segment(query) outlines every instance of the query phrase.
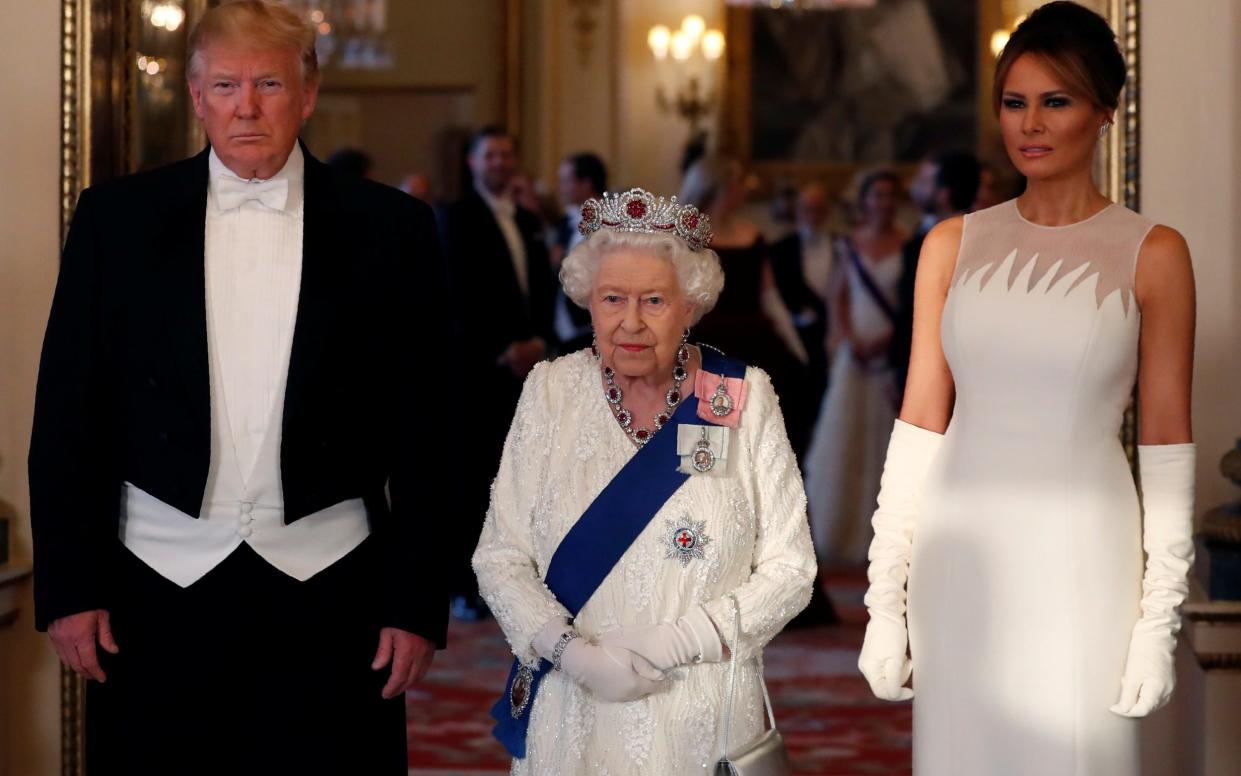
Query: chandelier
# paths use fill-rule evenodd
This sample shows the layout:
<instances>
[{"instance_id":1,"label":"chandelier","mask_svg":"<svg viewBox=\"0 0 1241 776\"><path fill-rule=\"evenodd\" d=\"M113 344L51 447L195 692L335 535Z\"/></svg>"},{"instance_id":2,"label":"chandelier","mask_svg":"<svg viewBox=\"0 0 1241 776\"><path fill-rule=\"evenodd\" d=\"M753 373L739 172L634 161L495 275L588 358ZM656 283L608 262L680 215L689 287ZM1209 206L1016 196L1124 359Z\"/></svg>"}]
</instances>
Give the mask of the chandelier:
<instances>
[{"instance_id":1,"label":"chandelier","mask_svg":"<svg viewBox=\"0 0 1241 776\"><path fill-rule=\"evenodd\" d=\"M345 69L386 69L393 65L392 49L387 38L387 0L284 0L287 4L310 22L317 32L316 51L321 66Z\"/></svg>"},{"instance_id":2,"label":"chandelier","mask_svg":"<svg viewBox=\"0 0 1241 776\"><path fill-rule=\"evenodd\" d=\"M712 111L716 98L711 87L716 63L724 52L725 36L718 30L708 30L701 16L694 14L685 17L675 31L664 25L656 25L648 30L647 43L657 63L656 103L662 110L676 113L688 122L693 135L700 133L700 125Z\"/></svg>"},{"instance_id":3,"label":"chandelier","mask_svg":"<svg viewBox=\"0 0 1241 776\"><path fill-rule=\"evenodd\" d=\"M824 10L850 8L863 8L876 6L877 0L726 0L727 5L761 8L801 10Z\"/></svg>"}]
</instances>

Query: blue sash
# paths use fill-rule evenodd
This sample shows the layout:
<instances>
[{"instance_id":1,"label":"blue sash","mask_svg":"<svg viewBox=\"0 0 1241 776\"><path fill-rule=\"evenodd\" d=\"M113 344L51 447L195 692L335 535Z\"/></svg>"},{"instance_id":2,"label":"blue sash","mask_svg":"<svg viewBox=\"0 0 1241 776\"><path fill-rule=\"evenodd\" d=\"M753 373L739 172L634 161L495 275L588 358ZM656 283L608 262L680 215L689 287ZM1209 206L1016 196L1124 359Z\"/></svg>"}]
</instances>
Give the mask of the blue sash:
<instances>
[{"instance_id":1,"label":"blue sash","mask_svg":"<svg viewBox=\"0 0 1241 776\"><path fill-rule=\"evenodd\" d=\"M544 582L557 599L575 618L619 560L666 502L690 477L677 469L677 427L683 423L704 422L697 415L698 399L691 395L686 397L671 418L630 460L605 487L561 541L551 559ZM538 668L524 668L529 685L521 711L515 717L512 700L513 686L524 666L515 659L503 695L490 711L497 723L492 733L516 759L523 759L526 753L526 740L533 701L543 677L553 668L550 662L540 659ZM744 378L745 365L705 348L701 349L703 369L727 377Z\"/></svg>"}]
</instances>

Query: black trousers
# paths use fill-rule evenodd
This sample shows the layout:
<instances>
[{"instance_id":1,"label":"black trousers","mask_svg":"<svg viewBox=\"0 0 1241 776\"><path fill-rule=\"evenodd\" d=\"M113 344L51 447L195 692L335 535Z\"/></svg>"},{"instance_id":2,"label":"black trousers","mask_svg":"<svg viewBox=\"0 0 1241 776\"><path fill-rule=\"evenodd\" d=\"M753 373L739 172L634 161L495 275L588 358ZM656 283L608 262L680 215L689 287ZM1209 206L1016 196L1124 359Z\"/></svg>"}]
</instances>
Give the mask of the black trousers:
<instances>
[{"instance_id":1,"label":"black trousers","mask_svg":"<svg viewBox=\"0 0 1241 776\"><path fill-rule=\"evenodd\" d=\"M90 776L289 774L405 775L407 769L404 699L383 700L380 693L390 670L371 671L381 626L375 592L376 548L369 539L344 558L303 583L276 570L244 544L202 579L184 589L166 580L118 544L112 622L120 654L102 656L107 683L89 682L87 696L87 770Z\"/></svg>"}]
</instances>

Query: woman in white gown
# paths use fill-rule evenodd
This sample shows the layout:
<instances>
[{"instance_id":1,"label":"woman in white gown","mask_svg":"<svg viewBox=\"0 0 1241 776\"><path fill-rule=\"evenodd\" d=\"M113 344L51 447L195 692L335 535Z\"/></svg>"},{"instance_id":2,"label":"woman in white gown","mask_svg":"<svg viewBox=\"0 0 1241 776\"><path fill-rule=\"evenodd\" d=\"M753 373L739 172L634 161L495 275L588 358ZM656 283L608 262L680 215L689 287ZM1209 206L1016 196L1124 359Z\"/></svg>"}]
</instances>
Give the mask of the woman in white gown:
<instances>
[{"instance_id":1,"label":"woman in white gown","mask_svg":"<svg viewBox=\"0 0 1241 776\"><path fill-rule=\"evenodd\" d=\"M896 416L894 375L887 356L892 337L902 269L901 250L909 235L893 222L901 183L894 173L881 169L868 174L859 185L858 204L864 219L851 237L838 239L834 247L835 263L831 309L831 374L805 463L805 481L813 540L820 564L855 567L864 564L871 537L870 518L878 491L887 439Z\"/></svg>"},{"instance_id":2,"label":"woman in white gown","mask_svg":"<svg viewBox=\"0 0 1241 776\"><path fill-rule=\"evenodd\" d=\"M729 655L738 662L738 684L731 736L734 745L754 739L765 725L758 661L763 647L808 601L815 572L801 480L767 374L687 343L687 327L710 308L724 284L705 215L636 190L583 204L582 231L592 236L567 256L561 274L568 297L591 310L596 346L537 366L527 380L506 443L486 522L473 561L480 588L517 657L507 694L495 708L496 734L514 756L512 773L542 776L629 776L710 773L720 753L722 706L726 698ZM591 521L599 504L615 507L608 519ZM740 638L733 640L734 617L740 611Z\"/></svg>"},{"instance_id":3,"label":"woman in white gown","mask_svg":"<svg viewBox=\"0 0 1241 776\"><path fill-rule=\"evenodd\" d=\"M1030 183L1020 198L936 226L926 238L917 273L913 350L905 402L892 434L874 526L867 605L871 614L859 665L877 696L895 701L914 697L913 759L915 776L1134 776L1140 773L1137 719L1166 703L1174 684L1173 653L1192 557L1192 485L1195 471L1189 412L1195 296L1188 252L1181 235L1107 200L1094 186L1091 172L1097 139L1109 130L1126 70L1111 31L1098 15L1072 3L1052 3L1037 10L1016 30L996 66L995 105L1008 155ZM1140 502L1118 433L1135 381L1139 392Z\"/></svg>"}]
</instances>

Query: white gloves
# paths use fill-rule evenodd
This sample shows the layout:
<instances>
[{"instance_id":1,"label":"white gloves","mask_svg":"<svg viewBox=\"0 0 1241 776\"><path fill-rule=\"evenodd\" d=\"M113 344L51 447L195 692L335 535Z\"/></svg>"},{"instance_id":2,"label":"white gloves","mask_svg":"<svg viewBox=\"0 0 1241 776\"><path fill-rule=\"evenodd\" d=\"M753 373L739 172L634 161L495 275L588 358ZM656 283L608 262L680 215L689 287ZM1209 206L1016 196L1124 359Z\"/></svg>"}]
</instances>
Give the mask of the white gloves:
<instances>
[{"instance_id":1,"label":"white gloves","mask_svg":"<svg viewBox=\"0 0 1241 776\"><path fill-rule=\"evenodd\" d=\"M562 652L561 667L563 671L597 697L605 701L618 702L637 700L657 690L664 677L663 673L650 664L645 658L626 649L614 646L596 646L579 637L571 640ZM554 650L562 634L569 628L563 620L555 619L546 624L535 637L532 644L538 654L549 661L553 660Z\"/></svg>"},{"instance_id":2,"label":"white gloves","mask_svg":"<svg viewBox=\"0 0 1241 776\"><path fill-rule=\"evenodd\" d=\"M1171 696L1175 683L1173 659L1181 619L1178 609L1188 594L1188 573L1195 554L1193 539L1193 504L1196 448L1192 443L1137 447L1143 510L1143 545L1147 556L1141 604L1142 615L1134 626L1121 685L1120 700L1110 710L1125 717L1142 717L1165 705Z\"/></svg>"},{"instance_id":3,"label":"white gloves","mask_svg":"<svg viewBox=\"0 0 1241 776\"><path fill-rule=\"evenodd\" d=\"M643 657L656 668L665 671L685 664L705 662L720 662L723 658L723 644L715 626L703 607L699 604L674 623L663 623L647 626L622 627L603 634L597 641L602 646L621 647Z\"/></svg>"},{"instance_id":4,"label":"white gloves","mask_svg":"<svg viewBox=\"0 0 1241 776\"><path fill-rule=\"evenodd\" d=\"M870 546L868 576L870 584L864 600L870 614L858 666L877 698L894 701L908 700L913 697L913 690L903 686L912 673L912 661L907 657L906 598L906 583L913 542L914 524L925 476L943 439L942 435L896 420L888 447L878 500L878 507L872 519L874 537Z\"/></svg>"}]
</instances>

